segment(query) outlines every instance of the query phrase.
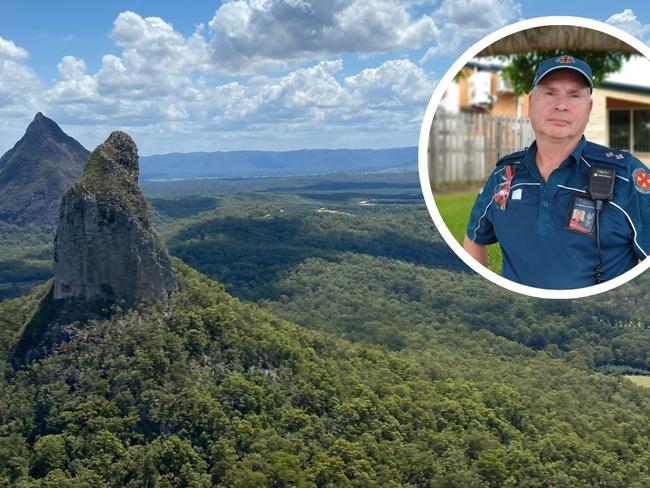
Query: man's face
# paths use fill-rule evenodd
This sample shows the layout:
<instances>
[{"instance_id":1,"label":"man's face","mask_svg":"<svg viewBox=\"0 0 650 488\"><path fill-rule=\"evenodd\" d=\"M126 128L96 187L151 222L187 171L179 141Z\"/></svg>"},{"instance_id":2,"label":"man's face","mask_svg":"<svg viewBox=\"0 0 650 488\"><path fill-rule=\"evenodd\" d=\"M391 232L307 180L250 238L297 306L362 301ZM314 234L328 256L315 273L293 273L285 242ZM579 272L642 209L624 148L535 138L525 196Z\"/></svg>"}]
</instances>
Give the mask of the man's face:
<instances>
[{"instance_id":1,"label":"man's face","mask_svg":"<svg viewBox=\"0 0 650 488\"><path fill-rule=\"evenodd\" d=\"M537 139L544 139L548 141L571 141L581 137L588 122L592 106L589 89L583 76L571 69L559 69L548 74L538 83L529 96L529 118Z\"/></svg>"}]
</instances>

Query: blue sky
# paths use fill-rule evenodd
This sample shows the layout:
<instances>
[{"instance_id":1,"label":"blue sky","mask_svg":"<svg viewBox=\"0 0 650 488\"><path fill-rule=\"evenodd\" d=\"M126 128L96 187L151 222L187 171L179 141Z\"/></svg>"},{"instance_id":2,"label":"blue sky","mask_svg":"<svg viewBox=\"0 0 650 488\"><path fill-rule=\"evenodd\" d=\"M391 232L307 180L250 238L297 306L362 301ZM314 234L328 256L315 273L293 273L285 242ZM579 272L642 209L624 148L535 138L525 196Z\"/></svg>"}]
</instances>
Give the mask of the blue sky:
<instances>
[{"instance_id":1,"label":"blue sky","mask_svg":"<svg viewBox=\"0 0 650 488\"><path fill-rule=\"evenodd\" d=\"M91 150L115 128L128 131L139 145L141 154L213 150L417 146L420 123L435 83L463 51L488 33L518 20L547 15L577 15L612 23L647 42L650 38L650 11L640 2L467 0L243 0L223 2L196 0L191 2L139 1L82 2L64 1L0 2L0 154L10 148L21 136L36 112L42 111Z\"/></svg>"}]
</instances>

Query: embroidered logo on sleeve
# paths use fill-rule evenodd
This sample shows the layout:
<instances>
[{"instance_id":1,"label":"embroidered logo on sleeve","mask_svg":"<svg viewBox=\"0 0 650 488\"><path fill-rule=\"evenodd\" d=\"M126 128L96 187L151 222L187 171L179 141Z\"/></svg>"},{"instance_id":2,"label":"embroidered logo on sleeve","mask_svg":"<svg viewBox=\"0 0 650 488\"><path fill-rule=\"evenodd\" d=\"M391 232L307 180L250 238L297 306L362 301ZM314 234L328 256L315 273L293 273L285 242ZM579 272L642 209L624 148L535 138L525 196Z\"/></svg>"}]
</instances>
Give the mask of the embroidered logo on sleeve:
<instances>
[{"instance_id":1,"label":"embroidered logo on sleeve","mask_svg":"<svg viewBox=\"0 0 650 488\"><path fill-rule=\"evenodd\" d=\"M501 173L502 180L496 188L496 192L494 196L494 201L498 209L505 211L507 203L514 174L514 169L512 165L507 165L505 171Z\"/></svg>"},{"instance_id":2,"label":"embroidered logo on sleeve","mask_svg":"<svg viewBox=\"0 0 650 488\"><path fill-rule=\"evenodd\" d=\"M650 194L650 174L643 169L639 168L633 172L633 178L635 187L638 192L645 194Z\"/></svg>"}]
</instances>

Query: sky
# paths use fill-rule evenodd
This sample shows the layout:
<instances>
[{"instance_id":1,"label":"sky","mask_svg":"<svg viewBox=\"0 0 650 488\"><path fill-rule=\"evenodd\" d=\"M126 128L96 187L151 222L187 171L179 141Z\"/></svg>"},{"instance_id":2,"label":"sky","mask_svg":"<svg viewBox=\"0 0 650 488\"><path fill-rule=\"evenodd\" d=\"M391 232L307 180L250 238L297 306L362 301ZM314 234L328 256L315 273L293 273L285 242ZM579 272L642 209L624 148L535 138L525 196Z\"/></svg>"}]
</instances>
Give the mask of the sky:
<instances>
[{"instance_id":1,"label":"sky","mask_svg":"<svg viewBox=\"0 0 650 488\"><path fill-rule=\"evenodd\" d=\"M136 1L114 0L106 2L36 0L28 2L0 1L0 155L13 146L38 111L43 112L91 151L114 130L125 130L135 139L142 155L176 152L242 150L287 150L307 148L372 148L416 146L423 115L436 83L463 52L486 35L509 23L540 16L561 15L583 16L610 23L649 43L650 39L650 9L640 1L421 0L332 0Z\"/></svg>"}]
</instances>

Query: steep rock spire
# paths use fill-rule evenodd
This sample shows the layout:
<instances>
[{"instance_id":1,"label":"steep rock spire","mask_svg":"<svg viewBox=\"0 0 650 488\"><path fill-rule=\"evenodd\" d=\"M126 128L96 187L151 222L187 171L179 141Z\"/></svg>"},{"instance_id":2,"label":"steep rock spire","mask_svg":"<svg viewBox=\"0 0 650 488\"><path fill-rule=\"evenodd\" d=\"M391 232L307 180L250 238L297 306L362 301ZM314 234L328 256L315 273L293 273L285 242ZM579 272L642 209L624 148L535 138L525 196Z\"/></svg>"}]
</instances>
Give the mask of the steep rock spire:
<instances>
[{"instance_id":1,"label":"steep rock spire","mask_svg":"<svg viewBox=\"0 0 650 488\"><path fill-rule=\"evenodd\" d=\"M89 156L82 176L65 194L61 203L55 243L54 283L44 293L34 314L25 326L18 342L11 355L11 361L16 368L48 354L55 344L68 340L71 336L70 323L80 323L109 315L114 304L126 309L144 301L166 301L177 286L169 255L152 228L150 210L138 186L139 165L137 147L131 138L123 132L115 132Z\"/></svg>"},{"instance_id":2,"label":"steep rock spire","mask_svg":"<svg viewBox=\"0 0 650 488\"><path fill-rule=\"evenodd\" d=\"M137 147L131 138L123 132L115 132L90 155L81 179L67 192L62 201L55 244L54 289L54 300L73 300L85 303L88 310L115 304L129 307L142 300L165 300L177 287L169 256L151 226L151 212L138 186L139 165Z\"/></svg>"}]
</instances>

